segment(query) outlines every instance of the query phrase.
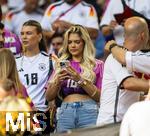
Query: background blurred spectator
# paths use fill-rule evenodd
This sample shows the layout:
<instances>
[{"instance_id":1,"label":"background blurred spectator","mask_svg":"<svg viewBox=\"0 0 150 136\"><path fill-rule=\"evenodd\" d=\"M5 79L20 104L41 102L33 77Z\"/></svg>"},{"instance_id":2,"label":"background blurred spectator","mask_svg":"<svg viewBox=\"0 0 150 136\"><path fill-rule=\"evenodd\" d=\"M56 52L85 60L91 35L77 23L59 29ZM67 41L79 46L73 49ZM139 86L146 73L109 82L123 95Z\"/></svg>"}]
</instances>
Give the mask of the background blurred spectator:
<instances>
[{"instance_id":1,"label":"background blurred spectator","mask_svg":"<svg viewBox=\"0 0 150 136\"><path fill-rule=\"evenodd\" d=\"M60 50L63 46L63 34L56 33L51 37L50 42L50 44L48 48L48 54L52 54L53 53L58 56L59 49Z\"/></svg>"},{"instance_id":2,"label":"background blurred spectator","mask_svg":"<svg viewBox=\"0 0 150 136\"><path fill-rule=\"evenodd\" d=\"M23 8L25 4L24 0L14 0L16 1L12 0L7 0L7 5L9 10L19 10Z\"/></svg>"},{"instance_id":3,"label":"background blurred spectator","mask_svg":"<svg viewBox=\"0 0 150 136\"><path fill-rule=\"evenodd\" d=\"M124 33L123 26L118 24L116 21L114 14L115 15L121 13L123 13L124 12L123 3L121 2L125 1L126 5L127 5L131 8L140 13L146 17L150 19L150 1L148 0L138 1L140 0L110 0L110 1L105 12L101 21L100 25L102 29L103 34L108 37L109 36L113 34L116 41L119 45L123 45L124 38L123 37ZM116 5L117 2L117 7Z\"/></svg>"},{"instance_id":4,"label":"background blurred spectator","mask_svg":"<svg viewBox=\"0 0 150 136\"><path fill-rule=\"evenodd\" d=\"M100 4L98 4L97 0L83 0L88 3L89 3L94 6L95 9L97 14L98 20L99 24L100 22L100 20L103 12L102 5Z\"/></svg>"},{"instance_id":5,"label":"background blurred spectator","mask_svg":"<svg viewBox=\"0 0 150 136\"><path fill-rule=\"evenodd\" d=\"M0 20L0 45L2 47L8 48L12 51L14 55L17 55L21 53L22 51L22 46L19 38L14 34L8 30L5 29L3 23L1 23L2 20ZM0 15L2 18L2 13L1 8L0 6Z\"/></svg>"},{"instance_id":6,"label":"background blurred spectator","mask_svg":"<svg viewBox=\"0 0 150 136\"><path fill-rule=\"evenodd\" d=\"M4 46L5 48L9 48L12 52L13 54L17 56L21 54L22 52L22 45L20 40L18 36L15 36L17 35L8 30L4 28L3 30L4 38Z\"/></svg>"},{"instance_id":7,"label":"background blurred spectator","mask_svg":"<svg viewBox=\"0 0 150 136\"><path fill-rule=\"evenodd\" d=\"M12 51L12 53L15 55L19 55L22 51L22 46L20 40L16 35L9 31L5 29L3 23L0 22L0 47L3 48L1 47L8 48Z\"/></svg>"},{"instance_id":8,"label":"background blurred spectator","mask_svg":"<svg viewBox=\"0 0 150 136\"><path fill-rule=\"evenodd\" d=\"M42 14L38 9L38 0L23 0L25 1L25 5L23 9L16 11L10 11L6 16L5 21L5 25L6 29L8 29L13 32L19 36L20 34L21 28L24 22L26 22L26 21L31 19L40 22L42 18Z\"/></svg>"},{"instance_id":9,"label":"background blurred spectator","mask_svg":"<svg viewBox=\"0 0 150 136\"><path fill-rule=\"evenodd\" d=\"M41 23L44 30L45 30L45 34L47 37L51 37L55 32L63 32L67 30L71 25L75 24L79 24L84 26L85 28L86 26L89 33L92 38L96 38L98 34L98 29L99 29L98 25L98 21L96 12L93 6L84 2L81 0L61 0L61 1L51 4L47 9L43 18L42 23Z\"/></svg>"}]
</instances>

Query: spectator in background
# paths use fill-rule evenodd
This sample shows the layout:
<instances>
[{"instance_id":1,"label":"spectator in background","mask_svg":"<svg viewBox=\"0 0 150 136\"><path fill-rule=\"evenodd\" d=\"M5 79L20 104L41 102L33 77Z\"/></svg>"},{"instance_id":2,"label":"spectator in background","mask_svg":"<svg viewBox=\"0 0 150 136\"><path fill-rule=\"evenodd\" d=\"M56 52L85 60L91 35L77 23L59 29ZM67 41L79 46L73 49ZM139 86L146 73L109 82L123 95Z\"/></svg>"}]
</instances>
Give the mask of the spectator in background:
<instances>
[{"instance_id":1,"label":"spectator in background","mask_svg":"<svg viewBox=\"0 0 150 136\"><path fill-rule=\"evenodd\" d=\"M98 21L100 24L100 20L103 12L102 9L102 5L98 4L98 1L97 3L98 0L94 0L88 1L90 0L83 0L86 2L93 5L97 13Z\"/></svg>"},{"instance_id":2,"label":"spectator in background","mask_svg":"<svg viewBox=\"0 0 150 136\"><path fill-rule=\"evenodd\" d=\"M25 1L25 5L23 9L16 11L11 11L7 14L4 23L5 21L5 27L19 36L20 34L21 28L24 22L25 22L31 19L40 22L42 18L42 14L38 9L38 0L23 0Z\"/></svg>"},{"instance_id":3,"label":"spectator in background","mask_svg":"<svg viewBox=\"0 0 150 136\"><path fill-rule=\"evenodd\" d=\"M105 13L105 11L107 8L108 4L110 0L98 0L99 2L102 1L102 3L101 3L103 6L103 13Z\"/></svg>"},{"instance_id":4,"label":"spectator in background","mask_svg":"<svg viewBox=\"0 0 150 136\"><path fill-rule=\"evenodd\" d=\"M114 44L116 45L112 47L111 50L111 52L116 59L122 64L126 66L129 71L135 71L145 73L150 75L150 52L148 49L146 52L146 50L134 52L129 51L122 48L120 48L119 44L118 47L115 41L111 41L106 44L105 49L108 51L110 51L110 50L109 50L112 44Z\"/></svg>"},{"instance_id":5,"label":"spectator in background","mask_svg":"<svg viewBox=\"0 0 150 136\"><path fill-rule=\"evenodd\" d=\"M7 31L4 27L4 25L2 22L1 24L2 18L3 13L2 15L1 5L0 7L0 48L3 47L8 48L12 51L14 55L17 55L21 53L22 52L22 48L20 40L17 36L8 30Z\"/></svg>"},{"instance_id":6,"label":"spectator in background","mask_svg":"<svg viewBox=\"0 0 150 136\"><path fill-rule=\"evenodd\" d=\"M5 29L3 23L0 22L0 47L3 48L1 47L8 48L12 51L12 53L15 55L19 55L22 51L22 46L20 40L16 35L9 31Z\"/></svg>"},{"instance_id":7,"label":"spectator in background","mask_svg":"<svg viewBox=\"0 0 150 136\"><path fill-rule=\"evenodd\" d=\"M2 48L1 50L0 48L0 79L9 79L13 81L14 83L15 89L15 93L18 97L26 99L26 101L31 105L29 106L33 107L33 103L32 103L30 98L29 97L27 92L25 88L20 81L19 78L17 70L16 65L15 59L12 53L9 49Z\"/></svg>"},{"instance_id":8,"label":"spectator in background","mask_svg":"<svg viewBox=\"0 0 150 136\"><path fill-rule=\"evenodd\" d=\"M52 0L39 0L39 7L41 10L43 14L44 14L44 13L47 8L52 2Z\"/></svg>"},{"instance_id":9,"label":"spectator in background","mask_svg":"<svg viewBox=\"0 0 150 136\"><path fill-rule=\"evenodd\" d=\"M57 33L56 33L51 37L50 42L50 44L48 48L48 54L52 54L53 53L58 56L58 53L60 49L63 45L63 34Z\"/></svg>"},{"instance_id":10,"label":"spectator in background","mask_svg":"<svg viewBox=\"0 0 150 136\"><path fill-rule=\"evenodd\" d=\"M110 1L105 12L101 21L100 26L104 35L108 38L110 39L110 36L113 34L116 41L118 45L123 45L124 39L123 37L124 33L123 26L118 24L114 16L116 14L123 13L125 9L124 9L123 5L123 1L124 1L126 5L145 16L146 18L150 19L150 13L149 15L150 7L150 1L148 0L138 1L140 0L110 0ZM116 5L117 2L117 7Z\"/></svg>"},{"instance_id":11,"label":"spectator in background","mask_svg":"<svg viewBox=\"0 0 150 136\"><path fill-rule=\"evenodd\" d=\"M15 11L22 9L23 8L25 4L24 0L14 0L16 1L12 0L7 0L7 5L9 10L17 10Z\"/></svg>"},{"instance_id":12,"label":"spectator in background","mask_svg":"<svg viewBox=\"0 0 150 136\"><path fill-rule=\"evenodd\" d=\"M140 92L144 92L147 93L148 91L148 81L139 79L134 77L133 78L133 74L129 73L129 71L116 60L113 57L111 53L106 60L105 63L104 68L104 72L102 84L102 89L100 103L99 115L97 121L97 125L101 125L119 122L121 122L123 117L129 106L135 102L139 101L140 96ZM127 19L124 26L125 30L125 38L124 47L131 51L135 52L136 51L140 49L142 49L147 45L149 37L149 32L148 27L146 22L143 18L137 17L132 17L128 19Z\"/></svg>"},{"instance_id":13,"label":"spectator in background","mask_svg":"<svg viewBox=\"0 0 150 136\"><path fill-rule=\"evenodd\" d=\"M7 2L6 0L1 0L0 3L0 10L1 16L0 21L2 21L4 19L5 15L8 11ZM3 16L2 14L3 11Z\"/></svg>"},{"instance_id":14,"label":"spectator in background","mask_svg":"<svg viewBox=\"0 0 150 136\"><path fill-rule=\"evenodd\" d=\"M97 38L99 26L98 28L98 22L97 15L93 6L84 2L81 0L61 0L61 1L51 4L47 9L41 23L42 25L42 27L45 31L45 36L50 37L56 32L65 32L70 26L74 24L78 24L82 25L87 28L88 31L92 39L93 39Z\"/></svg>"},{"instance_id":15,"label":"spectator in background","mask_svg":"<svg viewBox=\"0 0 150 136\"><path fill-rule=\"evenodd\" d=\"M49 80L48 84L48 88L46 92L46 96L48 101L54 100L58 93L62 94L63 98L63 101L59 110L57 114L57 132L63 132L71 129L87 127L95 124L98 113L98 108L97 101L99 101L100 95L102 75L103 75L103 62L95 59L95 50L89 35L86 29L79 25L74 25L69 28L66 32L64 36L64 43L63 48L60 52L62 53L60 59L57 63L56 69L53 71L52 75ZM65 63L66 59L69 61Z\"/></svg>"}]
</instances>

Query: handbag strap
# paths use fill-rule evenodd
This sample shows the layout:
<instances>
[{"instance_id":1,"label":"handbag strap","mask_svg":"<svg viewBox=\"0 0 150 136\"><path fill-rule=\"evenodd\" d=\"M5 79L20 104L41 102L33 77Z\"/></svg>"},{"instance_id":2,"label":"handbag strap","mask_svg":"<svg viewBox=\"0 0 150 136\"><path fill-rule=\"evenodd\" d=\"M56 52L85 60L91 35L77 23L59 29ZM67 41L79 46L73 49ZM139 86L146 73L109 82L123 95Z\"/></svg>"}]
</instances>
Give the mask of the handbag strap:
<instances>
[{"instance_id":1,"label":"handbag strap","mask_svg":"<svg viewBox=\"0 0 150 136\"><path fill-rule=\"evenodd\" d=\"M78 2L74 2L76 3L72 5L74 6L72 6L67 10L59 15L56 20L58 20L65 15L74 8L82 1L80 0L76 1Z\"/></svg>"},{"instance_id":2,"label":"handbag strap","mask_svg":"<svg viewBox=\"0 0 150 136\"><path fill-rule=\"evenodd\" d=\"M116 96L114 108L114 113L113 117L114 119L114 123L117 123L117 118L116 120L117 116L117 110L118 106L119 96L120 92L119 94L120 90L121 85L120 84L117 88Z\"/></svg>"},{"instance_id":3,"label":"handbag strap","mask_svg":"<svg viewBox=\"0 0 150 136\"><path fill-rule=\"evenodd\" d=\"M115 100L114 111L113 120L114 118L114 123L115 123L119 122L117 120L117 116L118 112L117 114L119 100L120 90L121 89L125 89L122 87L122 83L125 82L123 81L130 77L133 77L131 76L126 76L128 77L124 78L121 84L120 83L118 87L117 85L116 97Z\"/></svg>"}]
</instances>

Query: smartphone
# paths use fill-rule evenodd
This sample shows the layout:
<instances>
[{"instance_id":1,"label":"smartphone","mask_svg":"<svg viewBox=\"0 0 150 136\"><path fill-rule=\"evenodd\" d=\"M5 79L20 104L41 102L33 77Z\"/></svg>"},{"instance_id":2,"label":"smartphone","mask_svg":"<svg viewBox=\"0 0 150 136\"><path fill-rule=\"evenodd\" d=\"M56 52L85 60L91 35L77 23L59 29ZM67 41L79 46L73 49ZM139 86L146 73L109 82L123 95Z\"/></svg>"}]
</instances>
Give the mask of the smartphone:
<instances>
[{"instance_id":1,"label":"smartphone","mask_svg":"<svg viewBox=\"0 0 150 136\"><path fill-rule=\"evenodd\" d=\"M67 60L62 61L60 62L60 66L61 68L65 68L65 67L69 66L69 61Z\"/></svg>"}]
</instances>

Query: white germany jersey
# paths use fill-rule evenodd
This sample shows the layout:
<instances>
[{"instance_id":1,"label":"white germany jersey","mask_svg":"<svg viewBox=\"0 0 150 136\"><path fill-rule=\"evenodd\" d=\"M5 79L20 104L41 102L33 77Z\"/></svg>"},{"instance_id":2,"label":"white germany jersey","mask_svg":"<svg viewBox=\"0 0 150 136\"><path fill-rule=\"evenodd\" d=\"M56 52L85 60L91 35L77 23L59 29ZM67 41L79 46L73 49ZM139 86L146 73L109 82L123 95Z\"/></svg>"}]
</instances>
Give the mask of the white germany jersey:
<instances>
[{"instance_id":1,"label":"white germany jersey","mask_svg":"<svg viewBox=\"0 0 150 136\"><path fill-rule=\"evenodd\" d=\"M8 29L13 32L19 36L20 34L23 23L27 21L33 19L31 20L35 20L39 22L40 22L43 16L39 13L41 12L36 11L32 13L28 14L23 10L19 11L11 11L7 14L4 22L5 24L5 28Z\"/></svg>"},{"instance_id":2,"label":"white germany jersey","mask_svg":"<svg viewBox=\"0 0 150 136\"><path fill-rule=\"evenodd\" d=\"M150 134L150 107L149 109L150 105L150 101L148 100L149 101L144 101L138 102L132 105L131 106L126 113L123 120L121 125L120 134L119 136L149 136Z\"/></svg>"},{"instance_id":3,"label":"white germany jersey","mask_svg":"<svg viewBox=\"0 0 150 136\"><path fill-rule=\"evenodd\" d=\"M138 51L134 53L133 53L129 51L126 53L126 65L129 70L133 71L142 72L150 75L150 51L148 52L144 52Z\"/></svg>"},{"instance_id":4,"label":"white germany jersey","mask_svg":"<svg viewBox=\"0 0 150 136\"><path fill-rule=\"evenodd\" d=\"M41 111L45 111L47 110L47 106L45 96L45 86L47 82L48 78L49 68L49 58L46 54L42 53L39 53L39 54L33 57L31 57L21 56L21 57L16 59L17 67L19 74L20 79L23 84L26 88L29 96L34 104L34 105L37 109Z\"/></svg>"},{"instance_id":5,"label":"white germany jersey","mask_svg":"<svg viewBox=\"0 0 150 136\"><path fill-rule=\"evenodd\" d=\"M14 0L16 1L11 0L7 0L7 4L9 8L18 9L20 9L24 7L25 5L25 1L23 0Z\"/></svg>"},{"instance_id":6,"label":"white germany jersey","mask_svg":"<svg viewBox=\"0 0 150 136\"><path fill-rule=\"evenodd\" d=\"M110 0L110 1L104 14L101 20L100 26L105 25L109 25L112 20L115 20L115 16L114 15L116 14L123 13L123 5L121 0ZM124 0L129 7L140 13L149 19L150 19L150 0L141 0L143 1L135 0ZM124 39L124 30L122 26L123 25L117 25L114 29L113 31L116 42L120 45L123 45Z\"/></svg>"},{"instance_id":7,"label":"white germany jersey","mask_svg":"<svg viewBox=\"0 0 150 136\"><path fill-rule=\"evenodd\" d=\"M125 67L122 66L118 61L114 59L112 55L113 54L109 55L105 62L104 69L104 73L102 83L102 88L100 102L100 106L99 113L97 121L97 125L101 125L113 123L116 121L119 122L121 121L125 113L129 107L129 106L135 102L139 101L139 99L140 93L123 89L119 89L117 92L117 88L122 84L123 80L124 80L129 77L132 76Z\"/></svg>"},{"instance_id":8,"label":"white germany jersey","mask_svg":"<svg viewBox=\"0 0 150 136\"><path fill-rule=\"evenodd\" d=\"M82 1L68 12L64 15L59 18L59 20L61 20L72 23L73 24L77 24L82 25L86 27L89 27L97 29L99 28L98 23L97 15L95 10L93 6ZM47 30L51 30L51 26L54 21L58 19L58 18L61 14L66 12L66 11L72 7L72 5L70 5L63 1L62 1L51 4L46 11L42 21L41 24L43 28L43 29Z\"/></svg>"}]
</instances>

